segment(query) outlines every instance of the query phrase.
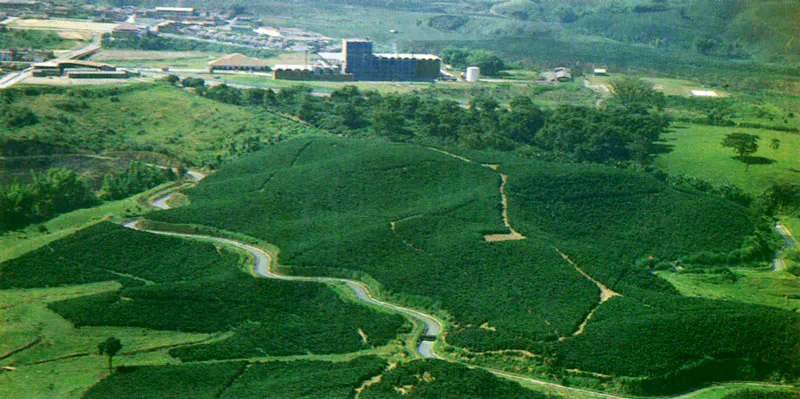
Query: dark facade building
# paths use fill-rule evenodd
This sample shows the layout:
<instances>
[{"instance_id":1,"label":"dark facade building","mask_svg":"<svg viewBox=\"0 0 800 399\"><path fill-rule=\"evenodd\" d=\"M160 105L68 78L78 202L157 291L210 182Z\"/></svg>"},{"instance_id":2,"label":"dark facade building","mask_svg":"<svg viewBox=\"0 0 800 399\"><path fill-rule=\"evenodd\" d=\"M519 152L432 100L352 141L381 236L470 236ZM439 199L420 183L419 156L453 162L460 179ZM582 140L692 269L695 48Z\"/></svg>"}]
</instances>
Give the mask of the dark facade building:
<instances>
[{"instance_id":1,"label":"dark facade building","mask_svg":"<svg viewBox=\"0 0 800 399\"><path fill-rule=\"evenodd\" d=\"M352 74L353 80L360 81L431 81L439 78L441 62L439 57L427 54L373 54L373 42L366 40L344 40L341 58L342 74Z\"/></svg>"}]
</instances>

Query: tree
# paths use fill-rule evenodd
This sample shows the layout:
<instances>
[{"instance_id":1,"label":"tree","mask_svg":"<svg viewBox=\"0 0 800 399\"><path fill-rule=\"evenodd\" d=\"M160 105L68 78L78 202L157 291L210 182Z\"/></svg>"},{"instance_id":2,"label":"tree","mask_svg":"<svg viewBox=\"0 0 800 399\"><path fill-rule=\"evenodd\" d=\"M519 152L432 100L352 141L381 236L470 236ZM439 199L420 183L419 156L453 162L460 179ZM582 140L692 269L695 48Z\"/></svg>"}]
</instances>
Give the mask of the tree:
<instances>
[{"instance_id":1,"label":"tree","mask_svg":"<svg viewBox=\"0 0 800 399\"><path fill-rule=\"evenodd\" d=\"M777 150L780 148L781 140L777 138L773 138L770 143L770 148L774 149L772 150Z\"/></svg>"},{"instance_id":2,"label":"tree","mask_svg":"<svg viewBox=\"0 0 800 399\"><path fill-rule=\"evenodd\" d=\"M626 76L621 78L613 80L610 84L613 97L618 103L624 107L629 108L637 104L648 108L653 106L659 109L663 107L665 100L663 93L655 91L652 84L640 78Z\"/></svg>"},{"instance_id":3,"label":"tree","mask_svg":"<svg viewBox=\"0 0 800 399\"><path fill-rule=\"evenodd\" d=\"M171 74L168 75L162 78L162 82L163 81L173 86L180 82L180 78L177 75Z\"/></svg>"},{"instance_id":4,"label":"tree","mask_svg":"<svg viewBox=\"0 0 800 399\"><path fill-rule=\"evenodd\" d=\"M122 349L122 345L120 340L113 337L109 337L103 342L98 345L98 349L100 356L105 354L108 358L108 362L109 372L113 372L113 357Z\"/></svg>"},{"instance_id":5,"label":"tree","mask_svg":"<svg viewBox=\"0 0 800 399\"><path fill-rule=\"evenodd\" d=\"M467 64L477 66L480 68L481 73L488 75L494 75L507 68L504 62L495 52L480 49L479 50L475 50L470 53L466 60Z\"/></svg>"},{"instance_id":6,"label":"tree","mask_svg":"<svg viewBox=\"0 0 800 399\"><path fill-rule=\"evenodd\" d=\"M750 164L746 162L745 156L755 153L758 149L758 144L759 136L745 133L731 133L726 135L722 142L722 146L734 149L739 156L739 160L747 163L747 168Z\"/></svg>"}]
</instances>

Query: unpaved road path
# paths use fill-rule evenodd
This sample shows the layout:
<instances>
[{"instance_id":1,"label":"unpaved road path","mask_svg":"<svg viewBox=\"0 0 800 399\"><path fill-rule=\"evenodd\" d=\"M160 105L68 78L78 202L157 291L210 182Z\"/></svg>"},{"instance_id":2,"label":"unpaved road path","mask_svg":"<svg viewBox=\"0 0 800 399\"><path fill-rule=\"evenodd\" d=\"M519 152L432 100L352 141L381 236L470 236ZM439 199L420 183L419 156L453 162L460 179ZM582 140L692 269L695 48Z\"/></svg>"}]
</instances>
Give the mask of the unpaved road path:
<instances>
[{"instance_id":1,"label":"unpaved road path","mask_svg":"<svg viewBox=\"0 0 800 399\"><path fill-rule=\"evenodd\" d=\"M785 247L789 249L793 249L797 247L797 241L789 230L784 225L777 221L775 228L782 237L785 243ZM786 264L782 256L780 251L775 251L774 257L772 263L773 267L772 271L779 271L786 270Z\"/></svg>"}]
</instances>

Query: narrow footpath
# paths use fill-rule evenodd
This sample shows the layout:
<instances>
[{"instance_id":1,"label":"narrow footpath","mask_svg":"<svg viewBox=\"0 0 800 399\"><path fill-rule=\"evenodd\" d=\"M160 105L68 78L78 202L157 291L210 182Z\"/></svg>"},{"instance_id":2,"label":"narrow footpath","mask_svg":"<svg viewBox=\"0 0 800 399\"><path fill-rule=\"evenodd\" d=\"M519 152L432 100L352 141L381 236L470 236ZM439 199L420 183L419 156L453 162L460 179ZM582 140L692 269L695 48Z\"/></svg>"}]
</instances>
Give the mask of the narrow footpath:
<instances>
[{"instance_id":1,"label":"narrow footpath","mask_svg":"<svg viewBox=\"0 0 800 399\"><path fill-rule=\"evenodd\" d=\"M578 272L587 279L596 285L600 291L600 297L599 301L590 312L579 326L577 330L570 335L575 336L581 335L599 307L601 305L610 299L615 296L622 296L622 295L612 290L597 280L592 277L582 269L567 255L557 248L555 249L562 257L566 261L575 267ZM562 337L558 340L563 341L569 337Z\"/></svg>"}]
</instances>

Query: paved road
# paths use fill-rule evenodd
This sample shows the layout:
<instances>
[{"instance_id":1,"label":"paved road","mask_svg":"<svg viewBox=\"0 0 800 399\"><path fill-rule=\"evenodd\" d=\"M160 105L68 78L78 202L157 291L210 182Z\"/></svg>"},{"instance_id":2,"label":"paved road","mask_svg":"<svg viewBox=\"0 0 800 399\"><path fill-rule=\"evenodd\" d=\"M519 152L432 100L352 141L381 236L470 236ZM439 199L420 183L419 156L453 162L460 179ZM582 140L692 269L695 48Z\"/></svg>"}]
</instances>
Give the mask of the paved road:
<instances>
[{"instance_id":1,"label":"paved road","mask_svg":"<svg viewBox=\"0 0 800 399\"><path fill-rule=\"evenodd\" d=\"M254 269L255 273L262 277L288 281L298 281L324 283L344 283L350 288L358 299L374 305L390 309L403 314L408 317L423 323L425 327L422 335L431 336L437 336L443 331L443 325L439 320L430 315L411 309L381 301L373 297L364 283L351 280L337 278L294 276L278 274L273 272L270 267L271 263L271 256L264 251L254 246L237 241L214 236L186 234L145 229L139 227L137 221L130 221L123 224L124 227L156 234L180 237L205 239L241 249L251 254L257 260ZM420 356L428 358L441 358L432 351L432 342L422 340L417 349ZM156 201L164 197L159 197L152 205L164 209L170 209L164 201L157 205Z\"/></svg>"},{"instance_id":2,"label":"paved road","mask_svg":"<svg viewBox=\"0 0 800 399\"><path fill-rule=\"evenodd\" d=\"M98 34L91 43L79 49L56 58L52 61L64 61L90 54L99 50L100 48L99 43L100 37ZM4 89L12 86L32 76L34 67L30 67L20 72L13 72L5 76L0 78L0 89Z\"/></svg>"}]
</instances>

